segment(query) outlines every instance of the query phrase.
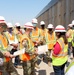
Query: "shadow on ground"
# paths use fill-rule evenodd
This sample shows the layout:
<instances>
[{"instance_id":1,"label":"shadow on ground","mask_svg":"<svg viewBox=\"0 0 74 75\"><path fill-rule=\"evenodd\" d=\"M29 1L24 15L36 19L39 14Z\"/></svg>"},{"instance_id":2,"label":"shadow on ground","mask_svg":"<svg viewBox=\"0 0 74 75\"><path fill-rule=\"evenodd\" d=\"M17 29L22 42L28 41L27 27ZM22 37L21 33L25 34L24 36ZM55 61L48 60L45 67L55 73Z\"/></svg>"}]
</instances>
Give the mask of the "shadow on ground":
<instances>
[{"instance_id":1,"label":"shadow on ground","mask_svg":"<svg viewBox=\"0 0 74 75\"><path fill-rule=\"evenodd\" d=\"M34 71L39 74L37 75L46 75L46 70L38 70L40 71ZM36 74L35 73L35 75L36 75Z\"/></svg>"},{"instance_id":2,"label":"shadow on ground","mask_svg":"<svg viewBox=\"0 0 74 75\"><path fill-rule=\"evenodd\" d=\"M52 72L48 75L54 75L54 72Z\"/></svg>"}]
</instances>

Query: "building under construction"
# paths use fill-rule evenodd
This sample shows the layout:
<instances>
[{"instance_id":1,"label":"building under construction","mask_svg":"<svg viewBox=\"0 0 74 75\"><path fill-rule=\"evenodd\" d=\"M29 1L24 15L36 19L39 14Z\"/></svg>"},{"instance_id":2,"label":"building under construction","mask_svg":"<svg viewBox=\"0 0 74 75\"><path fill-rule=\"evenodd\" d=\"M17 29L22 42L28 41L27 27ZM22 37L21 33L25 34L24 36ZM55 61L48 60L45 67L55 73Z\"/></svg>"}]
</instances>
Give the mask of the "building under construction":
<instances>
[{"instance_id":1,"label":"building under construction","mask_svg":"<svg viewBox=\"0 0 74 75\"><path fill-rule=\"evenodd\" d=\"M49 2L48 5L46 5L43 9L36 17L37 18L39 23L41 22L39 21L43 21L41 20L45 21L46 25L46 28L48 24L51 23L55 26L54 27L57 25L62 24L60 25L64 25L64 27L68 27L66 26L71 23L74 18L74 0L51 0L50 4Z\"/></svg>"}]
</instances>

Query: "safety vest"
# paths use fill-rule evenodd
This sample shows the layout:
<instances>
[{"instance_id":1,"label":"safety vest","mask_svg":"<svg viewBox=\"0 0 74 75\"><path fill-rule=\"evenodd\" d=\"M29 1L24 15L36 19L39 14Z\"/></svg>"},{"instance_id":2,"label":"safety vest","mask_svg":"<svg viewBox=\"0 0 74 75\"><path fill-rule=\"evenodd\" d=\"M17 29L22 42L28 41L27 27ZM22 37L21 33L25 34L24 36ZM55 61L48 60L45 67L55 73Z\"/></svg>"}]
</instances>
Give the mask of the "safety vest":
<instances>
[{"instance_id":1,"label":"safety vest","mask_svg":"<svg viewBox=\"0 0 74 75\"><path fill-rule=\"evenodd\" d=\"M71 31L73 31L72 38L72 45L74 48L74 30Z\"/></svg>"},{"instance_id":2,"label":"safety vest","mask_svg":"<svg viewBox=\"0 0 74 75\"><path fill-rule=\"evenodd\" d=\"M71 28L70 31L69 29L67 33L70 33L70 35L68 39L68 42L71 42L72 40L72 38L73 32Z\"/></svg>"},{"instance_id":3,"label":"safety vest","mask_svg":"<svg viewBox=\"0 0 74 75\"><path fill-rule=\"evenodd\" d=\"M65 45L64 42L63 38L58 39L57 41L59 44L61 48L61 50L59 54L58 55L52 54L52 63L54 66L58 66L62 65L66 62L68 58L67 53L68 48L68 44Z\"/></svg>"},{"instance_id":4,"label":"safety vest","mask_svg":"<svg viewBox=\"0 0 74 75\"><path fill-rule=\"evenodd\" d=\"M33 43L25 33L22 37L20 44L21 44L20 47L21 45L22 48L19 49L25 48L23 47L22 47L22 43L23 40L26 40L27 46L26 48L27 52L29 52L33 53L34 51L34 44ZM20 55L21 60L26 61L31 60L31 55L30 57L29 53L23 53L25 54Z\"/></svg>"},{"instance_id":5,"label":"safety vest","mask_svg":"<svg viewBox=\"0 0 74 75\"><path fill-rule=\"evenodd\" d=\"M6 32L6 37L7 35L8 40L14 41L15 39L15 37L13 33L11 34L8 32Z\"/></svg>"},{"instance_id":6,"label":"safety vest","mask_svg":"<svg viewBox=\"0 0 74 75\"><path fill-rule=\"evenodd\" d=\"M68 67L66 70L66 71L65 75L74 75L74 62L72 62Z\"/></svg>"},{"instance_id":7,"label":"safety vest","mask_svg":"<svg viewBox=\"0 0 74 75\"><path fill-rule=\"evenodd\" d=\"M51 50L49 49L53 49L54 44L56 43L56 39L55 32L52 33L52 35L47 32L45 35L46 44L48 45L48 49Z\"/></svg>"},{"instance_id":8,"label":"safety vest","mask_svg":"<svg viewBox=\"0 0 74 75\"><path fill-rule=\"evenodd\" d=\"M35 41L39 41L40 33L40 29L38 28L34 29L36 30L32 30L32 32L30 36L32 41L35 42Z\"/></svg>"},{"instance_id":9,"label":"safety vest","mask_svg":"<svg viewBox=\"0 0 74 75\"><path fill-rule=\"evenodd\" d=\"M41 37L40 35L41 40L45 41L44 40L44 38L47 31L46 27L43 31L43 29L40 29L40 31Z\"/></svg>"},{"instance_id":10,"label":"safety vest","mask_svg":"<svg viewBox=\"0 0 74 75\"><path fill-rule=\"evenodd\" d=\"M40 29L41 35L42 36L44 37L46 32L47 32L47 31L46 27L43 31L43 29Z\"/></svg>"},{"instance_id":11,"label":"safety vest","mask_svg":"<svg viewBox=\"0 0 74 75\"><path fill-rule=\"evenodd\" d=\"M8 45L8 41L6 37L7 36L4 36L0 34L0 51L2 52L6 52ZM7 62L11 59L9 57L5 57L4 60L4 62Z\"/></svg>"},{"instance_id":12,"label":"safety vest","mask_svg":"<svg viewBox=\"0 0 74 75\"><path fill-rule=\"evenodd\" d=\"M15 30L13 31L17 38L19 42L20 42L20 41L22 37L22 32L20 30L20 33L17 29L13 29Z\"/></svg>"}]
</instances>

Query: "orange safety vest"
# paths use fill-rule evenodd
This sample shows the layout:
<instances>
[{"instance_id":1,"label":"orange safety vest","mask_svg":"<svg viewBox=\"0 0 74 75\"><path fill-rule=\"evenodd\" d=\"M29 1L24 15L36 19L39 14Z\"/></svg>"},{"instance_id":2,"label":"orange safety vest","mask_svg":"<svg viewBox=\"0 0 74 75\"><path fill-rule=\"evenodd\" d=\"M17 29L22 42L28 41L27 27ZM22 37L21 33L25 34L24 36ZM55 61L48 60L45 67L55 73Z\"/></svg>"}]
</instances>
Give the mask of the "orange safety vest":
<instances>
[{"instance_id":1,"label":"orange safety vest","mask_svg":"<svg viewBox=\"0 0 74 75\"><path fill-rule=\"evenodd\" d=\"M54 43L55 45L56 39L55 32L52 33L52 35L47 32L45 35L46 44L48 45L48 49L53 49Z\"/></svg>"},{"instance_id":2,"label":"orange safety vest","mask_svg":"<svg viewBox=\"0 0 74 75\"><path fill-rule=\"evenodd\" d=\"M47 31L46 27L43 31L43 29L39 29L41 30L40 33L41 31L41 36L43 36L44 38L46 31L47 33Z\"/></svg>"},{"instance_id":3,"label":"orange safety vest","mask_svg":"<svg viewBox=\"0 0 74 75\"><path fill-rule=\"evenodd\" d=\"M0 48L2 51L6 51L6 50L8 46L8 41L6 37L0 34ZM9 57L5 57L4 60L6 62L7 62L11 59Z\"/></svg>"},{"instance_id":4,"label":"orange safety vest","mask_svg":"<svg viewBox=\"0 0 74 75\"><path fill-rule=\"evenodd\" d=\"M34 44L33 43L25 33L22 37L20 44L23 44L22 43L22 41L25 40L27 41L27 46L28 44L27 48L28 46L27 50L30 52L34 52ZM21 60L26 61L31 60L32 57L27 53L23 53L25 54L20 55ZM24 47L20 48L22 49ZM23 45L19 45L21 46Z\"/></svg>"},{"instance_id":5,"label":"orange safety vest","mask_svg":"<svg viewBox=\"0 0 74 75\"><path fill-rule=\"evenodd\" d=\"M30 36L32 41L35 42L35 41L39 41L40 31L39 27L38 29L37 27L36 30L32 30L32 32Z\"/></svg>"}]
</instances>

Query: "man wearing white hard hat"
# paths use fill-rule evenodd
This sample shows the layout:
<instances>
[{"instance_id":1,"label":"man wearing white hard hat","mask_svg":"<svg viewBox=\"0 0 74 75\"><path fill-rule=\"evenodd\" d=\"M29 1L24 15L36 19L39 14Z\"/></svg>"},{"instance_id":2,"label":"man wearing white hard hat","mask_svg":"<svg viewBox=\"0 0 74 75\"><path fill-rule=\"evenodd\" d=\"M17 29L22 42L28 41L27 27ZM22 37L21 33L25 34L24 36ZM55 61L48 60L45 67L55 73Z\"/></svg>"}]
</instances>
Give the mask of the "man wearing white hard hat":
<instances>
[{"instance_id":1,"label":"man wearing white hard hat","mask_svg":"<svg viewBox=\"0 0 74 75\"><path fill-rule=\"evenodd\" d=\"M71 41L72 43L72 37L73 33L72 28L72 24L69 24L68 26L68 30L66 34L67 35L68 43L68 54L70 59L71 55L71 51L73 51L71 49L72 45Z\"/></svg>"},{"instance_id":2,"label":"man wearing white hard hat","mask_svg":"<svg viewBox=\"0 0 74 75\"><path fill-rule=\"evenodd\" d=\"M56 41L56 38L53 25L51 24L49 24L47 28L48 30L46 34L45 35L46 44L48 45L47 59L48 59L48 65L51 66L51 62L50 64L51 60L51 52Z\"/></svg>"},{"instance_id":3,"label":"man wearing white hard hat","mask_svg":"<svg viewBox=\"0 0 74 75\"><path fill-rule=\"evenodd\" d=\"M40 27L41 31L41 33L42 39L44 37L47 31L47 29L45 27L45 23L46 22L42 21L40 23L41 29Z\"/></svg>"},{"instance_id":4,"label":"man wearing white hard hat","mask_svg":"<svg viewBox=\"0 0 74 75\"><path fill-rule=\"evenodd\" d=\"M7 75L11 74L13 75L15 75L13 74L18 75L17 71L14 66L11 60L11 58L15 57L11 54L10 53L7 48L8 48L9 43L8 42L6 35L5 36L4 32L7 28L7 23L6 25L5 18L2 16L0 16L0 52L2 52L4 57L3 62L6 63L2 65L2 71L3 69L2 74L5 75L7 74L3 72L5 72L9 73ZM1 69L1 65L0 67ZM0 69L0 71L1 71L1 70ZM4 71L4 70L5 70L6 71Z\"/></svg>"},{"instance_id":5,"label":"man wearing white hard hat","mask_svg":"<svg viewBox=\"0 0 74 75\"><path fill-rule=\"evenodd\" d=\"M64 71L66 62L67 62L68 58L67 51L68 53L67 49L68 51L68 44L66 36L66 32L65 28L61 25L57 25L59 26L56 26L55 31L57 38L57 40L54 46L52 56L52 62L54 73L54 75L65 75Z\"/></svg>"},{"instance_id":6,"label":"man wearing white hard hat","mask_svg":"<svg viewBox=\"0 0 74 75\"><path fill-rule=\"evenodd\" d=\"M13 27L12 23L9 22L8 24L7 22L8 30L6 33L7 38L9 42L9 45L8 49L9 49L11 54L14 54L15 50L16 52L18 48L18 41L17 37L14 33L13 31ZM19 67L20 63L19 56L16 56L14 62L14 66L17 68L21 68Z\"/></svg>"},{"instance_id":7,"label":"man wearing white hard hat","mask_svg":"<svg viewBox=\"0 0 74 75\"><path fill-rule=\"evenodd\" d=\"M39 45L45 45L46 44L45 41L45 35L47 31L47 29L45 27L45 22L43 21L40 22L40 28L41 26L40 31L41 36L40 39L41 39L40 42L41 44ZM39 58L41 58L37 60L39 61L43 61L43 62L47 63L46 54L42 53L44 54L39 54ZM41 63L42 62L40 62L40 63Z\"/></svg>"},{"instance_id":8,"label":"man wearing white hard hat","mask_svg":"<svg viewBox=\"0 0 74 75\"><path fill-rule=\"evenodd\" d=\"M18 23L15 23L15 27L17 28L14 29L14 33L15 33L17 37L19 42L20 42L21 38L21 37L23 34L21 30L21 26L20 23L16 22Z\"/></svg>"},{"instance_id":9,"label":"man wearing white hard hat","mask_svg":"<svg viewBox=\"0 0 74 75\"><path fill-rule=\"evenodd\" d=\"M37 27L38 21L35 17L33 20L32 18L32 23L34 27L34 29L32 31L31 36L30 34L31 39L33 42L35 47L38 47L41 43L40 39L41 41L41 35L40 28ZM36 67L39 68L38 64L36 64Z\"/></svg>"},{"instance_id":10,"label":"man wearing white hard hat","mask_svg":"<svg viewBox=\"0 0 74 75\"><path fill-rule=\"evenodd\" d=\"M18 23L15 23L16 31L16 33L21 33L22 34L21 30L21 26L20 23L16 22Z\"/></svg>"},{"instance_id":11,"label":"man wearing white hard hat","mask_svg":"<svg viewBox=\"0 0 74 75\"><path fill-rule=\"evenodd\" d=\"M23 69L23 75L34 75L34 70L35 66L34 63L35 65L34 61L36 52L34 48L34 44L31 40L30 38L30 34L34 28L31 22L27 22L25 25L26 30L21 39L20 44L20 49L26 48L25 49L25 53L22 55L20 55L20 59L24 62L22 63Z\"/></svg>"}]
</instances>

